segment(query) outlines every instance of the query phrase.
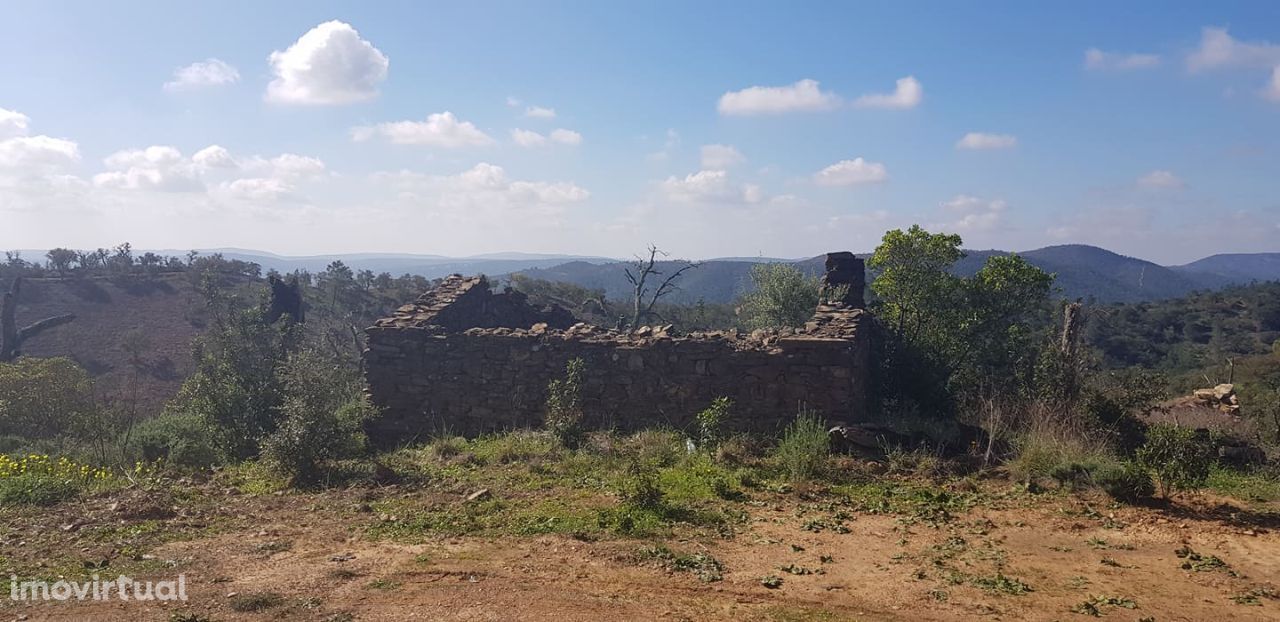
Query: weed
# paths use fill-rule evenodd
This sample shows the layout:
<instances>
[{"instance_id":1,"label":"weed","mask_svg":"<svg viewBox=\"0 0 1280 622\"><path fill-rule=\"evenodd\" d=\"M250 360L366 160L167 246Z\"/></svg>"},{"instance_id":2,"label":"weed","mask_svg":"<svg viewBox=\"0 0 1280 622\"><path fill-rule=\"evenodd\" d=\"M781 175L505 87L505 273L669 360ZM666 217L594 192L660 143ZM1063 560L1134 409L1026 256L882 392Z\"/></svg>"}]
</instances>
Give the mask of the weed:
<instances>
[{"instance_id":1,"label":"weed","mask_svg":"<svg viewBox=\"0 0 1280 622\"><path fill-rule=\"evenodd\" d=\"M1235 577L1235 573L1226 562L1214 555L1203 555L1195 551L1186 545L1184 545L1175 551L1175 555L1183 561L1180 567L1185 570L1190 570L1196 572L1204 572L1218 570L1223 570Z\"/></svg>"},{"instance_id":2,"label":"weed","mask_svg":"<svg viewBox=\"0 0 1280 622\"><path fill-rule=\"evenodd\" d=\"M547 392L545 422L546 428L567 447L576 447L584 433L582 426L583 413L580 400L582 377L585 370L585 362L580 358L573 358L566 365L564 378L552 380L548 385Z\"/></svg>"},{"instance_id":3,"label":"weed","mask_svg":"<svg viewBox=\"0 0 1280 622\"><path fill-rule=\"evenodd\" d=\"M1148 430L1146 442L1134 453L1138 464L1154 474L1160 485L1161 495L1167 497L1171 492L1193 489L1204 484L1210 473L1210 468L1215 458L1214 446L1209 439L1200 437L1194 429L1168 424L1155 424Z\"/></svg>"},{"instance_id":4,"label":"weed","mask_svg":"<svg viewBox=\"0 0 1280 622\"><path fill-rule=\"evenodd\" d=\"M279 606L284 603L284 597L278 593L272 592L260 592L254 593L238 594L232 597L229 604L232 610L239 612L256 612Z\"/></svg>"},{"instance_id":5,"label":"weed","mask_svg":"<svg viewBox=\"0 0 1280 622\"><path fill-rule=\"evenodd\" d=\"M771 575L766 575L760 578L760 583L767 588L774 589L781 587L783 583L783 579L779 576L770 574Z\"/></svg>"},{"instance_id":6,"label":"weed","mask_svg":"<svg viewBox=\"0 0 1280 622\"><path fill-rule=\"evenodd\" d=\"M699 448L705 451L714 451L719 447L724 435L724 427L729 415L732 402L728 397L719 397L712 401L709 407L698 413L696 417L699 429Z\"/></svg>"},{"instance_id":7,"label":"weed","mask_svg":"<svg viewBox=\"0 0 1280 622\"><path fill-rule=\"evenodd\" d=\"M1244 593L1231 597L1232 601L1240 605L1261 606L1261 599L1264 598L1274 600L1280 599L1280 591L1264 586L1254 588Z\"/></svg>"},{"instance_id":8,"label":"weed","mask_svg":"<svg viewBox=\"0 0 1280 622\"><path fill-rule=\"evenodd\" d=\"M379 578L368 583L367 586L372 589L383 590L391 590L398 589L401 585L401 583L387 578Z\"/></svg>"},{"instance_id":9,"label":"weed","mask_svg":"<svg viewBox=\"0 0 1280 622\"><path fill-rule=\"evenodd\" d=\"M787 427L783 438L776 450L776 457L792 482L811 480L822 473L830 453L830 442L826 427L822 419L817 414L803 409L794 421Z\"/></svg>"},{"instance_id":10,"label":"weed","mask_svg":"<svg viewBox=\"0 0 1280 622\"><path fill-rule=\"evenodd\" d=\"M655 545L641 548L637 553L638 558L644 560L650 559L659 561L668 569L675 572L689 572L695 574L702 582L713 582L722 580L723 564L708 553L685 554L676 552L662 545Z\"/></svg>"},{"instance_id":11,"label":"weed","mask_svg":"<svg viewBox=\"0 0 1280 622\"><path fill-rule=\"evenodd\" d=\"M1098 617L1102 616L1106 607L1117 607L1127 609L1137 609L1137 604L1132 599L1110 596L1091 596L1089 599L1071 608L1070 612Z\"/></svg>"},{"instance_id":12,"label":"weed","mask_svg":"<svg viewBox=\"0 0 1280 622\"><path fill-rule=\"evenodd\" d=\"M1033 591L1029 585L1022 581L1015 578L1008 577L997 571L997 574L991 577L976 577L971 579L970 583L975 586L989 592L1016 595L1022 595Z\"/></svg>"}]
</instances>

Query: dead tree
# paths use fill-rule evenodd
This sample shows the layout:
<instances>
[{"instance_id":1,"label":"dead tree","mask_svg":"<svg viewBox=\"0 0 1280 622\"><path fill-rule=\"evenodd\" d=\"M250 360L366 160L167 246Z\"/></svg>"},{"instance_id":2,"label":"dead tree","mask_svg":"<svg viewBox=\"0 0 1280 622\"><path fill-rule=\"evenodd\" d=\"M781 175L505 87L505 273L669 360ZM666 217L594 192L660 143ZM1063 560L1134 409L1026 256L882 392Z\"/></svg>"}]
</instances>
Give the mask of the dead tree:
<instances>
[{"instance_id":1,"label":"dead tree","mask_svg":"<svg viewBox=\"0 0 1280 622\"><path fill-rule=\"evenodd\" d=\"M20 353L22 344L28 339L44 331L69 322L75 318L74 314L64 314L43 319L20 329L16 326L16 309L22 278L17 276L13 281L8 292L4 293L0 308L0 362L9 362L15 360Z\"/></svg>"},{"instance_id":2,"label":"dead tree","mask_svg":"<svg viewBox=\"0 0 1280 622\"><path fill-rule=\"evenodd\" d=\"M303 298L299 281L296 275L291 276L287 281L280 279L274 275L269 275L268 280L270 287L270 297L266 320L268 324L275 323L281 316L288 316L296 323L305 323Z\"/></svg>"},{"instance_id":3,"label":"dead tree","mask_svg":"<svg viewBox=\"0 0 1280 622\"><path fill-rule=\"evenodd\" d=\"M633 288L633 311L631 321L632 330L638 328L642 320L654 315L653 308L660 299L679 290L676 282L686 271L699 267L700 263L690 262L669 274L665 274L657 265L656 257L660 255L666 258L667 254L654 245L650 245L648 258L637 257L631 266L625 269L626 278ZM662 279L659 285L651 293L650 288L656 279Z\"/></svg>"}]
</instances>

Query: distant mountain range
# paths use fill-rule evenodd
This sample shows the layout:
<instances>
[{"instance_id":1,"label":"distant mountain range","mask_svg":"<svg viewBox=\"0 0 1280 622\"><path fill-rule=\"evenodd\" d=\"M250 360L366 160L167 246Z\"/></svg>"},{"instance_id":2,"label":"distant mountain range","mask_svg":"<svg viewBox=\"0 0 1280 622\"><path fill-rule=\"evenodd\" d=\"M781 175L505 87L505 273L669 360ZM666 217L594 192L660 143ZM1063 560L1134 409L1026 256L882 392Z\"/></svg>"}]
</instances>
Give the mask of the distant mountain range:
<instances>
[{"instance_id":1,"label":"distant mountain range","mask_svg":"<svg viewBox=\"0 0 1280 622\"><path fill-rule=\"evenodd\" d=\"M1193 291L1217 289L1232 284L1280 280L1280 253L1219 254L1180 266L1163 266L1089 245L1058 245L1018 253L1034 265L1057 275L1056 284L1064 297L1092 299L1102 302L1138 302L1178 297ZM224 257L258 263L266 270L273 269L283 273L299 270L318 272L337 259L354 270L416 274L435 279L452 273L483 274L501 278L517 272L533 278L568 282L605 291L607 297L617 300L628 299L631 291L623 272L628 263L613 258L554 254L498 253L461 257L421 254L369 253L304 256L285 256L254 250L229 248L200 250L201 254L222 253ZM820 256L807 259L787 259L760 257L736 257L705 260L698 269L687 272L681 283L681 290L668 299L672 302L728 302L750 289L750 266L763 262L790 262L809 274L821 274L823 260ZM1001 250L969 250L953 271L965 277L978 271L988 257L1009 253ZM24 257L43 257L44 251L21 251ZM167 250L153 252L182 256L187 252ZM668 269L676 265L672 261L660 265Z\"/></svg>"}]
</instances>

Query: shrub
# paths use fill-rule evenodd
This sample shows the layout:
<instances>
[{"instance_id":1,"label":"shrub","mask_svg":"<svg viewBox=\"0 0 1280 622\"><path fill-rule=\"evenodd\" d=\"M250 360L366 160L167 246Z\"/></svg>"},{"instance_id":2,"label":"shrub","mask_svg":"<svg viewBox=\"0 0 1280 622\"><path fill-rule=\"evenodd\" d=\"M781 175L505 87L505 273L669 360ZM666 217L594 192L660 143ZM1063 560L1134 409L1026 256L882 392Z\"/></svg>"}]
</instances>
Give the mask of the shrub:
<instances>
[{"instance_id":1,"label":"shrub","mask_svg":"<svg viewBox=\"0 0 1280 622\"><path fill-rule=\"evenodd\" d=\"M822 472L830 452L830 443L825 423L817 414L803 409L794 421L787 427L783 438L776 450L776 457L792 481L810 480Z\"/></svg>"},{"instance_id":2,"label":"shrub","mask_svg":"<svg viewBox=\"0 0 1280 622\"><path fill-rule=\"evenodd\" d=\"M76 496L83 491L111 484L113 477L108 470L76 462L65 457L54 459L45 454L33 454L13 459L6 455L0 455L0 506L15 504L50 505Z\"/></svg>"},{"instance_id":3,"label":"shrub","mask_svg":"<svg viewBox=\"0 0 1280 622\"><path fill-rule=\"evenodd\" d=\"M744 323L750 328L774 328L803 326L810 318L819 301L821 284L817 277L807 275L794 266L784 263L760 263L753 266L751 272L753 291L744 295L739 306Z\"/></svg>"},{"instance_id":4,"label":"shrub","mask_svg":"<svg viewBox=\"0 0 1280 622\"><path fill-rule=\"evenodd\" d=\"M723 439L725 423L727 419L733 402L728 397L719 397L712 401L710 406L697 414L696 418L699 426L699 448L709 451L717 449Z\"/></svg>"},{"instance_id":5,"label":"shrub","mask_svg":"<svg viewBox=\"0 0 1280 622\"><path fill-rule=\"evenodd\" d=\"M29 473L23 475L0 479L0 506L13 505L29 505L48 506L76 496L80 493L80 487L70 480L46 474Z\"/></svg>"},{"instance_id":6,"label":"shrub","mask_svg":"<svg viewBox=\"0 0 1280 622\"><path fill-rule=\"evenodd\" d=\"M1092 480L1110 496L1118 500L1132 503L1151 497L1154 492L1154 486L1150 474L1140 466L1132 462L1125 462L1118 465L1109 465L1092 474Z\"/></svg>"},{"instance_id":7,"label":"shrub","mask_svg":"<svg viewBox=\"0 0 1280 622\"><path fill-rule=\"evenodd\" d=\"M199 417L191 415L163 415L140 423L134 430L134 443L142 461L150 463L161 461L168 465L182 469L202 469L216 464L221 460L218 451L211 439L211 434L206 422Z\"/></svg>"},{"instance_id":8,"label":"shrub","mask_svg":"<svg viewBox=\"0 0 1280 622\"><path fill-rule=\"evenodd\" d=\"M360 391L360 381L339 363L312 351L303 351L290 358L280 371L285 397L281 407L282 421L264 444L264 453L270 464L289 477L294 485L316 484L324 462L354 456L365 449L363 422L375 415L375 409Z\"/></svg>"},{"instance_id":9,"label":"shrub","mask_svg":"<svg viewBox=\"0 0 1280 622\"><path fill-rule=\"evenodd\" d=\"M0 434L19 435L26 438L48 438L68 433L76 422L91 419L94 414L91 383L88 373L68 358L22 358L12 363L0 363Z\"/></svg>"},{"instance_id":10,"label":"shrub","mask_svg":"<svg viewBox=\"0 0 1280 622\"><path fill-rule=\"evenodd\" d=\"M546 428L564 444L569 447L574 447L581 439L584 432L582 428L581 390L582 376L585 369L585 362L580 358L574 358L567 363L564 378L552 380L548 385L547 392L545 423Z\"/></svg>"},{"instance_id":11,"label":"shrub","mask_svg":"<svg viewBox=\"0 0 1280 622\"><path fill-rule=\"evenodd\" d=\"M1210 439L1201 436L1193 429L1170 424L1155 424L1148 429L1146 442L1137 450L1135 457L1138 464L1154 475L1159 484L1161 495L1166 497L1172 492L1196 488L1203 485L1208 478L1216 453Z\"/></svg>"}]
</instances>

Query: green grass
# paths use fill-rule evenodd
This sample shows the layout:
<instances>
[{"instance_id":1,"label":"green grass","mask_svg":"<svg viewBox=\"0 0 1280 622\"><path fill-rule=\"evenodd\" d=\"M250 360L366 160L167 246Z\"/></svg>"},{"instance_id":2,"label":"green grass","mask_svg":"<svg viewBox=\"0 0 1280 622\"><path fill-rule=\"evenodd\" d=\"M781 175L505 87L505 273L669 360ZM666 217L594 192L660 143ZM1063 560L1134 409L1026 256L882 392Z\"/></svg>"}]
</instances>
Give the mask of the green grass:
<instances>
[{"instance_id":1,"label":"green grass","mask_svg":"<svg viewBox=\"0 0 1280 622\"><path fill-rule=\"evenodd\" d=\"M1251 503L1264 503L1280 500L1280 476L1259 471L1247 472L1220 466L1213 466L1206 484L1207 488L1217 493Z\"/></svg>"},{"instance_id":2,"label":"green grass","mask_svg":"<svg viewBox=\"0 0 1280 622\"><path fill-rule=\"evenodd\" d=\"M830 454L830 441L825 423L818 415L803 410L792 423L788 425L784 435L775 452L775 458L793 482L812 480L823 474Z\"/></svg>"}]
</instances>

